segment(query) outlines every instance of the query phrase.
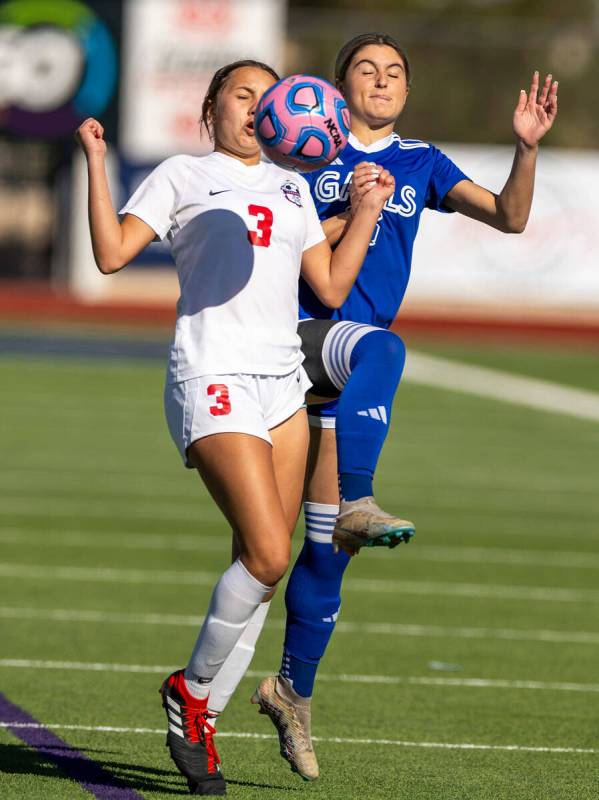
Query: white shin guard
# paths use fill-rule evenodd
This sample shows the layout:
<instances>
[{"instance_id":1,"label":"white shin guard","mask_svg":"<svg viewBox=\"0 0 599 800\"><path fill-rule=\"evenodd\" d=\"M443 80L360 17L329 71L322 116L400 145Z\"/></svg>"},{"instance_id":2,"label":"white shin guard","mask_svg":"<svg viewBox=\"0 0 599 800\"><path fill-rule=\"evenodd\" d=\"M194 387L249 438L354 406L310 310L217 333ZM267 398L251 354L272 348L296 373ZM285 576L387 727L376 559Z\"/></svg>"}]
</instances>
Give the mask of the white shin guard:
<instances>
[{"instance_id":1,"label":"white shin guard","mask_svg":"<svg viewBox=\"0 0 599 800\"><path fill-rule=\"evenodd\" d=\"M210 692L209 711L217 715L222 713L248 668L254 655L256 643L264 625L270 605L270 600L261 603L255 611L233 649L213 680Z\"/></svg>"},{"instance_id":2,"label":"white shin guard","mask_svg":"<svg viewBox=\"0 0 599 800\"><path fill-rule=\"evenodd\" d=\"M265 586L253 577L238 558L222 575L212 594L209 609L201 629L185 673L187 687L191 694L197 697L206 697L211 690L213 680L235 647L265 596L270 592L272 587Z\"/></svg>"}]
</instances>

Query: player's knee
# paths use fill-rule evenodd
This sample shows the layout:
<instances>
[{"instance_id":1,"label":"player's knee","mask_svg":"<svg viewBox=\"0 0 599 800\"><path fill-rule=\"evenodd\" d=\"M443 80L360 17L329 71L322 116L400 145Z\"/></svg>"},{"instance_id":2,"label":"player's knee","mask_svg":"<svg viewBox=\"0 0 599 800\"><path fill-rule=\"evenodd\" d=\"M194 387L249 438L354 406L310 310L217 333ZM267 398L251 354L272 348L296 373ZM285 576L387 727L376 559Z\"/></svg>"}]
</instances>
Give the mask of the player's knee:
<instances>
[{"instance_id":1,"label":"player's knee","mask_svg":"<svg viewBox=\"0 0 599 800\"><path fill-rule=\"evenodd\" d=\"M255 554L249 566L250 571L255 578L266 586L275 586L284 576L289 566L290 558L290 546L271 547L268 551Z\"/></svg>"},{"instance_id":2,"label":"player's knee","mask_svg":"<svg viewBox=\"0 0 599 800\"><path fill-rule=\"evenodd\" d=\"M402 339L390 331L380 329L366 334L357 344L352 355L352 371L363 360L371 365L375 363L387 371L387 374L396 374L400 376L404 366L406 354L406 349Z\"/></svg>"},{"instance_id":3,"label":"player's knee","mask_svg":"<svg viewBox=\"0 0 599 800\"><path fill-rule=\"evenodd\" d=\"M380 357L387 363L391 364L396 367L401 367L403 370L403 365L405 361L406 349L402 339L395 334L389 331L376 332L377 340L377 346Z\"/></svg>"},{"instance_id":4,"label":"player's knee","mask_svg":"<svg viewBox=\"0 0 599 800\"><path fill-rule=\"evenodd\" d=\"M257 579L266 586L275 586L285 575L289 566L289 558L280 557L271 559L260 567L260 574L262 576Z\"/></svg>"}]
</instances>

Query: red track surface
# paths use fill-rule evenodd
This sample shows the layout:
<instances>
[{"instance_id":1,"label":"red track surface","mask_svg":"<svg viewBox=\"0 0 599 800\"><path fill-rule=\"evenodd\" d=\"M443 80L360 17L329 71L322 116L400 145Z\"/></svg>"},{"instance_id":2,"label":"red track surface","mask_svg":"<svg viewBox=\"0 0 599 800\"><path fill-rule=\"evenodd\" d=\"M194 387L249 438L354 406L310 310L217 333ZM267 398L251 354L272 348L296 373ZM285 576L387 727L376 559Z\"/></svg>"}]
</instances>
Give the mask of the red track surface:
<instances>
[{"instance_id":1,"label":"red track surface","mask_svg":"<svg viewBox=\"0 0 599 800\"><path fill-rule=\"evenodd\" d=\"M136 304L106 303L93 304L83 303L68 295L52 291L47 284L36 284L0 283L0 316L3 321L27 321L42 325L49 323L113 324L168 327L172 327L175 320L175 309L161 306L145 306Z\"/></svg>"},{"instance_id":2,"label":"red track surface","mask_svg":"<svg viewBox=\"0 0 599 800\"><path fill-rule=\"evenodd\" d=\"M561 342L565 344L599 346L599 316L571 322L563 318L555 320L537 316L504 318L474 311L466 312L460 317L442 312L408 310L401 313L393 327L395 331L410 338L450 339L498 341ZM145 305L130 303L83 303L67 295L52 291L47 284L31 284L0 282L0 319L4 322L27 322L39 326L63 324L114 325L171 328L176 320L173 306Z\"/></svg>"}]
</instances>

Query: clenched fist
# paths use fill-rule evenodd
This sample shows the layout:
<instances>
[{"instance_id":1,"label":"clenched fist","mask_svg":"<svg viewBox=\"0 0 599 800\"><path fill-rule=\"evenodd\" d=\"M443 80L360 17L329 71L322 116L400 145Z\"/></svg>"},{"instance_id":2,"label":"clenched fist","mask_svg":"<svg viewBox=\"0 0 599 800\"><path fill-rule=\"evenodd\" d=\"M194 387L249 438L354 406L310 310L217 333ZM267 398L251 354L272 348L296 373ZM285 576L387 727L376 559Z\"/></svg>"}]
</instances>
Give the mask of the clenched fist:
<instances>
[{"instance_id":1,"label":"clenched fist","mask_svg":"<svg viewBox=\"0 0 599 800\"><path fill-rule=\"evenodd\" d=\"M81 146L85 154L87 159L99 156L104 157L106 153L107 146L103 137L104 133L104 128L98 121L93 118L88 118L80 125L75 134L75 138Z\"/></svg>"}]
</instances>

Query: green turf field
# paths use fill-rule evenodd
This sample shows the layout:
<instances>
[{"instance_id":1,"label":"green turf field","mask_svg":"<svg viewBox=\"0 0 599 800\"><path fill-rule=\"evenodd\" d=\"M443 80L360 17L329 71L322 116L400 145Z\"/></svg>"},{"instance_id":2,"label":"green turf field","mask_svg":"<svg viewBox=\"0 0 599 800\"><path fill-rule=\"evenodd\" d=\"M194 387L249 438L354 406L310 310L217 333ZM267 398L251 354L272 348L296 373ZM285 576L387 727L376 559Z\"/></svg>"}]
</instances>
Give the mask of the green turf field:
<instances>
[{"instance_id":1,"label":"green turf field","mask_svg":"<svg viewBox=\"0 0 599 800\"><path fill-rule=\"evenodd\" d=\"M278 668L284 611L280 599L275 602L251 669L222 720L218 743L231 798L274 800L285 798L448 800L595 800L599 779L599 424L462 394L405 384L400 391L392 430L379 471L377 491L381 504L416 520L417 540L393 551L363 552L348 570L341 620L321 669L313 707L313 728L323 778L304 785L280 758L270 723L247 702L259 675ZM20 359L0 358L1 447L0 478L0 692L148 799L185 794L185 785L167 757L158 687L168 671L185 663L214 580L227 565L228 530L195 475L182 469L162 418L162 363ZM556 381L597 391L598 357L529 351L505 352L454 346L428 349L433 353ZM88 792L0 727L0 798L90 798Z\"/></svg>"}]
</instances>

